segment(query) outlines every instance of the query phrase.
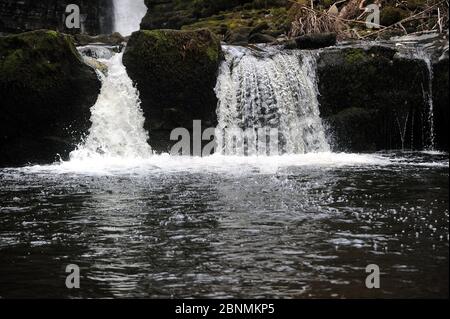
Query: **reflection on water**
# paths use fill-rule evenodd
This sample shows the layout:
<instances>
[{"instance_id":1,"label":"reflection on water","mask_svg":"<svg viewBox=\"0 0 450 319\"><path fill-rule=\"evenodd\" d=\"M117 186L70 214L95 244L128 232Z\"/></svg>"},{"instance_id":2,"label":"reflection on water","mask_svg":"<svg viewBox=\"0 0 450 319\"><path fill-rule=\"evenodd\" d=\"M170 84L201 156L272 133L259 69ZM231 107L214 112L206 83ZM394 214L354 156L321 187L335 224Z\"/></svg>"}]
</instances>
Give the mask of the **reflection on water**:
<instances>
[{"instance_id":1,"label":"reflection on water","mask_svg":"<svg viewBox=\"0 0 450 319\"><path fill-rule=\"evenodd\" d=\"M0 297L269 297L292 298L327 297L448 297L448 220L448 154L402 153L377 155L380 160L372 165L357 163L350 165L284 165L266 172L263 162L252 165L232 166L200 170L187 166L182 169L149 168L108 174L90 174L45 167L0 170ZM381 267L381 290L365 289L365 266L374 263ZM65 289L65 267L70 263L81 267L81 290Z\"/></svg>"}]
</instances>

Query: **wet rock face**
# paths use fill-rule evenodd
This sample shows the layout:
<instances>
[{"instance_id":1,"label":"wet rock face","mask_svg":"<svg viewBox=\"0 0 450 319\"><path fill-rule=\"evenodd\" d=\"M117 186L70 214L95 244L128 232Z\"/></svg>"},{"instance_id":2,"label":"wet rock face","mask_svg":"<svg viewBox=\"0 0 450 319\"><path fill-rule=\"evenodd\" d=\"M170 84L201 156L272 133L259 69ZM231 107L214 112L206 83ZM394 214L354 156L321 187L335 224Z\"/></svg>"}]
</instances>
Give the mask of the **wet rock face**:
<instances>
[{"instance_id":1,"label":"wet rock face","mask_svg":"<svg viewBox=\"0 0 450 319\"><path fill-rule=\"evenodd\" d=\"M100 82L94 70L83 63L71 40L70 36L63 35L54 31L36 31L12 36L0 37L0 94L1 98L0 115L0 166L13 166L31 163L50 163L55 161L57 153L66 159L69 154L81 140L82 135L86 133L90 126L90 108L95 102L100 90Z\"/></svg>"},{"instance_id":2,"label":"wet rock face","mask_svg":"<svg viewBox=\"0 0 450 319\"><path fill-rule=\"evenodd\" d=\"M146 119L145 128L149 131L152 147L157 150L167 151L167 147L169 143L170 131L178 127L191 128L194 120L202 120L202 125L206 127L215 126L217 119L216 111L217 99L214 92L220 60L222 56L220 42L209 30L186 31L166 30L146 30L133 33L127 45L123 60L131 79L137 84L142 102L142 107Z\"/></svg>"},{"instance_id":3,"label":"wet rock face","mask_svg":"<svg viewBox=\"0 0 450 319\"><path fill-rule=\"evenodd\" d=\"M90 34L111 33L113 26L113 4L112 0L50 0L43 1L29 0L0 0L0 32L9 33L17 33L41 29L49 29L56 30L67 33L77 33L84 32ZM68 4L76 4L80 6L81 14L86 16L81 30L74 29L70 30L66 28L63 17Z\"/></svg>"},{"instance_id":4,"label":"wet rock face","mask_svg":"<svg viewBox=\"0 0 450 319\"><path fill-rule=\"evenodd\" d=\"M448 55L446 57L440 60L434 65L433 70L434 75L433 80L433 89L434 111L436 142L440 149L449 150L450 121L449 102L449 60Z\"/></svg>"},{"instance_id":5,"label":"wet rock face","mask_svg":"<svg viewBox=\"0 0 450 319\"><path fill-rule=\"evenodd\" d=\"M375 46L368 49L355 48L335 49L329 49L322 52L318 62L318 68L321 114L333 139L335 150L346 151L373 151L387 149L399 149L403 147L409 149L422 149L428 146L430 141L429 108L428 100L423 96L428 87L429 74L426 64L420 60L413 60L399 57L393 49ZM448 144L442 139L444 125L440 121L448 122L448 93L443 93L448 91L448 59L446 68L437 65L440 75L435 78L435 97L437 104L434 118L443 118L435 121L436 131L440 136L437 140L439 149L448 148Z\"/></svg>"}]
</instances>

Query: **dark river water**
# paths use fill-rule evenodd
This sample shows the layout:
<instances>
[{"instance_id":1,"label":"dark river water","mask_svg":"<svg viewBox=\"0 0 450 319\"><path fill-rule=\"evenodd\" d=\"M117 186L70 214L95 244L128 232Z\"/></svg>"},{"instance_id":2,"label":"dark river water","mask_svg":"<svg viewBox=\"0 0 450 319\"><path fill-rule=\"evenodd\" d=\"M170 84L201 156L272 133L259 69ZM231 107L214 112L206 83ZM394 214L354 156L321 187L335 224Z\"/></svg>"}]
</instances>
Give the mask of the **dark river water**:
<instances>
[{"instance_id":1,"label":"dark river water","mask_svg":"<svg viewBox=\"0 0 450 319\"><path fill-rule=\"evenodd\" d=\"M391 153L368 155L335 154L256 159L221 158L209 159L175 159L162 156L142 163L68 163L52 166L0 169L0 298L22 297L107 297L168 298L187 297L355 298L448 297L449 273L449 177L448 154L430 153ZM66 267L69 263L80 266L80 289L66 289ZM377 264L381 270L380 289L368 289L365 283L368 264Z\"/></svg>"}]
</instances>

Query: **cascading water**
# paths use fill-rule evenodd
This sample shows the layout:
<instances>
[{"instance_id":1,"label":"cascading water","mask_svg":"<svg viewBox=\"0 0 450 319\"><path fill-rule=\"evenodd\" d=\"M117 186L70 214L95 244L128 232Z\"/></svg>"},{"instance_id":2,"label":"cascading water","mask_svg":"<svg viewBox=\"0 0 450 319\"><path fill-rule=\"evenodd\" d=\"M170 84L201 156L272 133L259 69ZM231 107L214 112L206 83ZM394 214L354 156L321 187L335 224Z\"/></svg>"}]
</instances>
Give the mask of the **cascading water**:
<instances>
[{"instance_id":1,"label":"cascading water","mask_svg":"<svg viewBox=\"0 0 450 319\"><path fill-rule=\"evenodd\" d=\"M433 89L433 83L434 75L433 68L430 55L422 48L417 48L416 54L413 56L416 58L424 61L427 67L428 71L428 87L426 92L424 92L424 98L429 108L428 114L429 130L430 139L428 148L431 150L435 150L435 143L434 112Z\"/></svg>"},{"instance_id":2,"label":"cascading water","mask_svg":"<svg viewBox=\"0 0 450 319\"><path fill-rule=\"evenodd\" d=\"M105 53L105 48L99 47L96 56L106 57L98 61L107 65L108 69L106 76L99 72L98 73L102 81L102 88L96 103L91 109L91 119L92 125L90 129L89 134L84 143L71 153L70 160L80 160L99 157L108 158L145 158L151 155L152 151L148 143L148 134L144 128L144 117L140 105L139 93L128 76L125 67L122 62L123 53L112 54L108 57ZM95 50L95 47L88 50Z\"/></svg>"},{"instance_id":3,"label":"cascading water","mask_svg":"<svg viewBox=\"0 0 450 319\"><path fill-rule=\"evenodd\" d=\"M435 143L435 127L434 112L433 89L434 74L431 54L430 51L434 45L432 40L438 35L433 32L430 33L425 33L419 36L411 35L392 38L396 43L396 48L398 51L400 56L411 59L420 60L424 62L427 68L428 74L428 85L423 91L424 103L428 105L428 126L429 132L428 143L425 147L429 150L434 150L436 146Z\"/></svg>"},{"instance_id":4,"label":"cascading water","mask_svg":"<svg viewBox=\"0 0 450 319\"><path fill-rule=\"evenodd\" d=\"M101 72L97 71L102 83L101 91L96 103L91 109L91 127L85 142L70 154L71 161L82 161L88 159L132 159L147 158L153 153L148 142L148 133L144 128L145 119L140 106L139 92L128 75L125 67L122 62L123 52L115 53L109 48L102 46L89 46L78 49L83 56L88 55L106 66L107 70L106 75ZM147 10L143 0L114 0L115 30L124 35L128 35L139 28L139 24Z\"/></svg>"},{"instance_id":5,"label":"cascading water","mask_svg":"<svg viewBox=\"0 0 450 319\"><path fill-rule=\"evenodd\" d=\"M143 0L113 0L114 10L114 31L121 33L124 36L129 36L133 31L139 30L141 21L147 12L147 8Z\"/></svg>"},{"instance_id":6,"label":"cascading water","mask_svg":"<svg viewBox=\"0 0 450 319\"><path fill-rule=\"evenodd\" d=\"M245 130L250 129L266 132L270 129L277 129L278 149L281 153L296 154L315 152L329 152L330 148L326 140L322 121L320 117L316 76L316 57L314 52L297 50L288 52L259 52L244 48L224 46L226 59L221 66L216 88L216 93L219 101L218 110L218 126L216 134L223 154L235 154L235 140L232 135L225 133L237 129Z\"/></svg>"}]
</instances>

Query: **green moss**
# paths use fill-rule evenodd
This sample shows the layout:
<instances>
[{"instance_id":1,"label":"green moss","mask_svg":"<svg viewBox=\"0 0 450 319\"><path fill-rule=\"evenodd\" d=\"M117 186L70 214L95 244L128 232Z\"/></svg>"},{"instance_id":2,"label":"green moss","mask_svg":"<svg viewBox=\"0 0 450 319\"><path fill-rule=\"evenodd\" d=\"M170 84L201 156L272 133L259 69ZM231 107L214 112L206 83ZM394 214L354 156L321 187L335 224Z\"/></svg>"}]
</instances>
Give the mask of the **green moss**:
<instances>
[{"instance_id":1,"label":"green moss","mask_svg":"<svg viewBox=\"0 0 450 319\"><path fill-rule=\"evenodd\" d=\"M151 55L155 53L171 56L184 57L197 55L200 56L205 55L212 61L217 62L220 56L220 41L212 34L206 30L199 30L197 32L186 30L179 31L171 30L143 30L137 36L140 40L135 42L140 44L135 46L136 52L140 55Z\"/></svg>"},{"instance_id":2,"label":"green moss","mask_svg":"<svg viewBox=\"0 0 450 319\"><path fill-rule=\"evenodd\" d=\"M54 38L57 38L58 36L58 32L52 30L48 30L47 33L48 35Z\"/></svg>"},{"instance_id":3,"label":"green moss","mask_svg":"<svg viewBox=\"0 0 450 319\"><path fill-rule=\"evenodd\" d=\"M25 161L39 160L52 161L56 153L64 155L72 150L74 144L78 143L82 133L88 129L89 125L90 108L95 102L100 88L100 84L94 70L82 63L70 37L51 31L40 30L11 36L0 37L0 80L1 112L0 135L2 139L0 146L0 154L10 154L14 160L17 151L22 156L16 156ZM53 137L57 140L64 140L66 144L62 146L55 142L49 141L48 137ZM21 146L25 150L22 155Z\"/></svg>"},{"instance_id":4,"label":"green moss","mask_svg":"<svg viewBox=\"0 0 450 319\"><path fill-rule=\"evenodd\" d=\"M149 114L149 120L145 123L147 129L152 132L164 129L171 130L176 127L189 127L194 119L200 119L213 126L217 101L214 91L221 54L221 48L219 39L207 29L195 30L197 31L181 30L146 30L134 33L129 40L124 56L124 63L131 78L137 83L142 98L142 109Z\"/></svg>"},{"instance_id":5,"label":"green moss","mask_svg":"<svg viewBox=\"0 0 450 319\"><path fill-rule=\"evenodd\" d=\"M70 71L63 66L66 62L81 65L80 57L70 38L55 31L49 31L41 30L0 38L0 50L2 54L0 57L0 72L2 75L0 82L8 82L15 81L38 92L42 92L47 89L60 87L62 81L61 76L66 76L70 77Z\"/></svg>"},{"instance_id":6,"label":"green moss","mask_svg":"<svg viewBox=\"0 0 450 319\"><path fill-rule=\"evenodd\" d=\"M219 57L219 51L217 47L208 47L206 53L210 60L213 61L218 61Z\"/></svg>"},{"instance_id":7,"label":"green moss","mask_svg":"<svg viewBox=\"0 0 450 319\"><path fill-rule=\"evenodd\" d=\"M347 63L353 64L364 61L366 57L366 54L363 49L352 48L345 51L345 58Z\"/></svg>"},{"instance_id":8,"label":"green moss","mask_svg":"<svg viewBox=\"0 0 450 319\"><path fill-rule=\"evenodd\" d=\"M218 35L223 36L229 31L233 31L240 28L247 27L252 27L264 22L268 23L270 31L287 30L286 25L289 24L287 12L287 8L291 3L287 0L205 0L179 1L175 0L164 2L164 4L155 4L153 1L147 0L147 4L150 8L141 26L145 29L153 29L166 28L175 29L194 30L206 28Z\"/></svg>"},{"instance_id":9,"label":"green moss","mask_svg":"<svg viewBox=\"0 0 450 319\"><path fill-rule=\"evenodd\" d=\"M194 23L183 26L182 29L191 30L206 28L217 34L222 34L225 28L232 31L239 28L255 26L262 23L268 23L269 29L276 30L281 29L287 22L287 10L284 8L272 8L264 10L254 10L256 9L226 13L219 15L214 15L210 17L201 19Z\"/></svg>"}]
</instances>

